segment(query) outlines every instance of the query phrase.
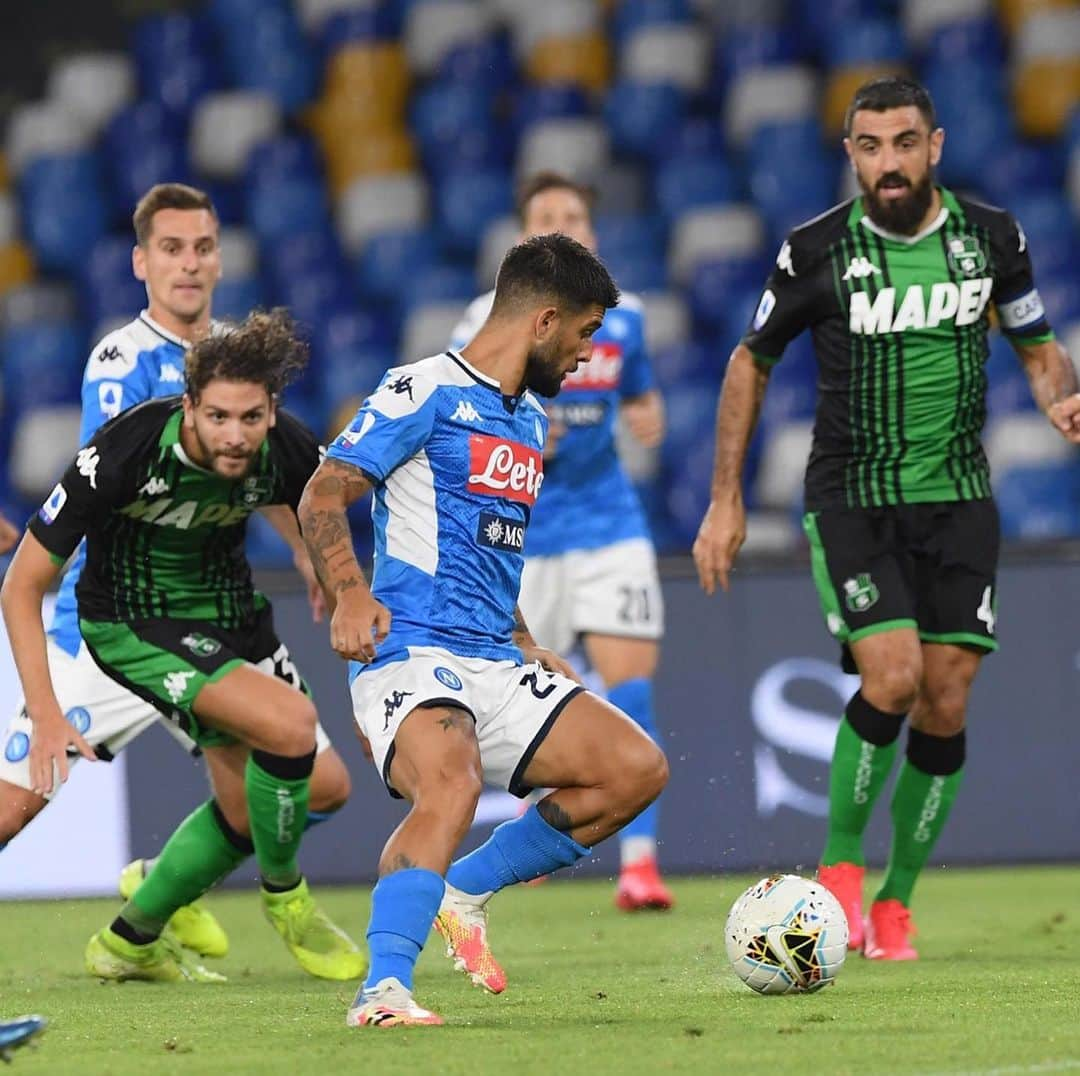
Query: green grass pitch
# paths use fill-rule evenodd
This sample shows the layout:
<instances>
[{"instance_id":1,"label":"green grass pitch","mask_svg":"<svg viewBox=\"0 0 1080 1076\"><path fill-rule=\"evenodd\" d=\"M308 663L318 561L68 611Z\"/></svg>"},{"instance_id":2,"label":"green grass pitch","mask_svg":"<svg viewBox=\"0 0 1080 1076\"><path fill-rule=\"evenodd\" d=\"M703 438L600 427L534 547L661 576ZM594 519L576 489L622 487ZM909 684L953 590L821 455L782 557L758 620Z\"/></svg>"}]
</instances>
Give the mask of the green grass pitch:
<instances>
[{"instance_id":1,"label":"green grass pitch","mask_svg":"<svg viewBox=\"0 0 1080 1076\"><path fill-rule=\"evenodd\" d=\"M884 966L851 955L835 986L817 995L771 998L754 995L738 982L724 960L723 923L732 900L752 878L673 879L678 906L674 913L626 916L612 909L610 884L563 880L505 892L493 903L492 940L511 980L504 996L488 997L453 971L434 935L418 966L416 997L448 1019L445 1028L351 1030L343 1024L353 987L305 977L265 922L254 892L216 895L209 900L231 935L231 955L214 965L231 977L228 985L101 984L81 971L85 941L119 906L111 901L17 902L0 905L0 1016L39 1011L52 1022L38 1049L18 1053L11 1072L60 1076L209 1074L414 1076L440 1074L828 1073L1011 1074L1080 1070L1080 867L929 871L916 894L919 962ZM368 906L367 889L324 889L319 898L341 925L362 937Z\"/></svg>"}]
</instances>

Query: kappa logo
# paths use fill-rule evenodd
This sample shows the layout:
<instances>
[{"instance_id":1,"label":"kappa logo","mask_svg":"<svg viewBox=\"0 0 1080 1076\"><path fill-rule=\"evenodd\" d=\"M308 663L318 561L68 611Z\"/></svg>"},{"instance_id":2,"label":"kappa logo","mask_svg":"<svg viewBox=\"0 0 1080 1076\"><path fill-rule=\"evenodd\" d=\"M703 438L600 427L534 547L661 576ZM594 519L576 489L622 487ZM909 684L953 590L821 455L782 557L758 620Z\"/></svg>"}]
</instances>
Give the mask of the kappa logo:
<instances>
[{"instance_id":1,"label":"kappa logo","mask_svg":"<svg viewBox=\"0 0 1080 1076\"><path fill-rule=\"evenodd\" d=\"M162 364L160 371L160 381L163 383L182 383L184 380L184 374L179 368L170 363Z\"/></svg>"},{"instance_id":2,"label":"kappa logo","mask_svg":"<svg viewBox=\"0 0 1080 1076\"><path fill-rule=\"evenodd\" d=\"M845 273L842 278L843 281L866 278L875 274L882 275L881 270L876 266L866 257L856 257L849 264Z\"/></svg>"},{"instance_id":3,"label":"kappa logo","mask_svg":"<svg viewBox=\"0 0 1080 1076\"><path fill-rule=\"evenodd\" d=\"M175 704L179 704L187 689L188 681L196 675L195 671L178 671L167 674L163 680L163 685L171 700Z\"/></svg>"},{"instance_id":4,"label":"kappa logo","mask_svg":"<svg viewBox=\"0 0 1080 1076\"><path fill-rule=\"evenodd\" d=\"M117 346L113 346L105 347L100 350L97 356L98 362L106 363L114 361L122 357L121 349Z\"/></svg>"},{"instance_id":5,"label":"kappa logo","mask_svg":"<svg viewBox=\"0 0 1080 1076\"><path fill-rule=\"evenodd\" d=\"M792 254L790 243L785 240L782 245L778 253L776 260L776 267L786 272L793 279L796 275L793 265Z\"/></svg>"},{"instance_id":6,"label":"kappa logo","mask_svg":"<svg viewBox=\"0 0 1080 1076\"><path fill-rule=\"evenodd\" d=\"M477 422L481 421L481 417L471 403L465 400L459 400L456 410L450 417L450 421Z\"/></svg>"},{"instance_id":7,"label":"kappa logo","mask_svg":"<svg viewBox=\"0 0 1080 1076\"><path fill-rule=\"evenodd\" d=\"M140 489L138 493L153 496L162 494L168 491L168 484L164 478L154 476L150 478Z\"/></svg>"},{"instance_id":8,"label":"kappa logo","mask_svg":"<svg viewBox=\"0 0 1080 1076\"><path fill-rule=\"evenodd\" d=\"M91 445L79 451L76 458L76 465L79 473L88 479L89 484L92 489L96 489L96 476L97 468L100 462L100 457L96 446Z\"/></svg>"},{"instance_id":9,"label":"kappa logo","mask_svg":"<svg viewBox=\"0 0 1080 1076\"><path fill-rule=\"evenodd\" d=\"M403 375L398 377L394 382L389 383L386 387L391 391L398 395L407 394L411 402L414 399L412 389L412 377Z\"/></svg>"},{"instance_id":10,"label":"kappa logo","mask_svg":"<svg viewBox=\"0 0 1080 1076\"><path fill-rule=\"evenodd\" d=\"M398 708L400 708L405 698L412 696L415 693L406 691L392 691L390 697L384 699L384 732L388 731L389 722Z\"/></svg>"}]
</instances>

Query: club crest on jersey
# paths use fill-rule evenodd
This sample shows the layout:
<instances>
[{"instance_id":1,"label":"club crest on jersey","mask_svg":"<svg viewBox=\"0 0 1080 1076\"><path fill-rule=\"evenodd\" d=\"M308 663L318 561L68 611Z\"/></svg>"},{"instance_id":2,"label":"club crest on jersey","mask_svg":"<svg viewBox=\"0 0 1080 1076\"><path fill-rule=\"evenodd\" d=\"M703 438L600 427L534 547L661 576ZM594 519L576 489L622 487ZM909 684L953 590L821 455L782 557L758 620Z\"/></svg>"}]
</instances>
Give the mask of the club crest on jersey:
<instances>
[{"instance_id":1,"label":"club crest on jersey","mask_svg":"<svg viewBox=\"0 0 1080 1076\"><path fill-rule=\"evenodd\" d=\"M987 265L987 259L978 240L968 234L952 238L948 242L947 259L951 269L955 272L969 278L985 272Z\"/></svg>"},{"instance_id":2,"label":"club crest on jersey","mask_svg":"<svg viewBox=\"0 0 1080 1076\"><path fill-rule=\"evenodd\" d=\"M478 544L502 551L521 553L523 549L525 536L525 524L520 521L507 518L488 512L480 512L478 520L476 539Z\"/></svg>"},{"instance_id":3,"label":"club crest on jersey","mask_svg":"<svg viewBox=\"0 0 1080 1076\"><path fill-rule=\"evenodd\" d=\"M459 677L451 670L443 666L439 666L434 669L433 674L439 683L452 690L459 691L463 689L463 684Z\"/></svg>"},{"instance_id":4,"label":"club crest on jersey","mask_svg":"<svg viewBox=\"0 0 1080 1076\"><path fill-rule=\"evenodd\" d=\"M869 573L859 573L855 577L846 579L843 585L846 606L852 612L862 612L872 607L879 600L880 591L873 582Z\"/></svg>"},{"instance_id":5,"label":"club crest on jersey","mask_svg":"<svg viewBox=\"0 0 1080 1076\"><path fill-rule=\"evenodd\" d=\"M271 496L273 484L270 478L263 476L249 476L243 482L243 500L246 505L253 505L265 501Z\"/></svg>"},{"instance_id":6,"label":"club crest on jersey","mask_svg":"<svg viewBox=\"0 0 1080 1076\"><path fill-rule=\"evenodd\" d=\"M592 390L613 390L619 386L623 359L622 345L612 342L595 343L589 361L579 366L577 370L567 374L564 378L562 385L563 389Z\"/></svg>"},{"instance_id":7,"label":"club crest on jersey","mask_svg":"<svg viewBox=\"0 0 1080 1076\"><path fill-rule=\"evenodd\" d=\"M197 656L206 658L217 654L221 648L221 642L197 632L192 632L181 638L181 643Z\"/></svg>"},{"instance_id":8,"label":"club crest on jersey","mask_svg":"<svg viewBox=\"0 0 1080 1076\"><path fill-rule=\"evenodd\" d=\"M91 715L85 707L77 706L68 710L64 716L69 723L80 735L84 735L89 730L91 723Z\"/></svg>"},{"instance_id":9,"label":"club crest on jersey","mask_svg":"<svg viewBox=\"0 0 1080 1076\"><path fill-rule=\"evenodd\" d=\"M470 460L467 489L470 493L507 498L531 507L535 504L543 479L543 466L541 452L519 443L488 435L474 434L469 439Z\"/></svg>"}]
</instances>

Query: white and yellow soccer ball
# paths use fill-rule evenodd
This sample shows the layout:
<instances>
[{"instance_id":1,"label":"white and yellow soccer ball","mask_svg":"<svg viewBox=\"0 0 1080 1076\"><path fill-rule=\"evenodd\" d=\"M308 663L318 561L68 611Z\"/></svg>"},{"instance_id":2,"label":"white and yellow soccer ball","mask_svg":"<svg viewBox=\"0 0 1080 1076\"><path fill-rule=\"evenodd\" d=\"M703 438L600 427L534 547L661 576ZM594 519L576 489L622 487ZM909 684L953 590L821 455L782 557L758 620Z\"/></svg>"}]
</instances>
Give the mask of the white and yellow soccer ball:
<instances>
[{"instance_id":1,"label":"white and yellow soccer ball","mask_svg":"<svg viewBox=\"0 0 1080 1076\"><path fill-rule=\"evenodd\" d=\"M802 993L816 991L832 983L843 965L847 953L848 927L844 911L834 896L821 885L796 875L776 874L762 879L747 889L735 902L727 918L725 929L726 952L735 972L753 991L764 994Z\"/></svg>"}]
</instances>

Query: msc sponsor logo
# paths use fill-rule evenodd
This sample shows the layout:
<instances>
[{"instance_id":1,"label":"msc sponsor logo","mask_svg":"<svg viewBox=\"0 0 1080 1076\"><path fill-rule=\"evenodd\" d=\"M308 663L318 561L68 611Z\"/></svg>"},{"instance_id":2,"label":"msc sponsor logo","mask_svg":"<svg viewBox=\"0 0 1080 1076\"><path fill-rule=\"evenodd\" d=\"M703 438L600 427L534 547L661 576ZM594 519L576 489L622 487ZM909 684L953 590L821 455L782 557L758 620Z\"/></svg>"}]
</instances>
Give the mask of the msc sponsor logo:
<instances>
[{"instance_id":1,"label":"msc sponsor logo","mask_svg":"<svg viewBox=\"0 0 1080 1076\"><path fill-rule=\"evenodd\" d=\"M467 488L470 493L503 497L531 507L535 504L543 479L542 457L539 451L522 444L483 434L474 434L469 438L470 460Z\"/></svg>"},{"instance_id":2,"label":"msc sponsor logo","mask_svg":"<svg viewBox=\"0 0 1080 1076\"><path fill-rule=\"evenodd\" d=\"M487 512L480 512L478 520L476 540L481 545L503 551L519 553L523 551L526 525L520 521L510 519Z\"/></svg>"},{"instance_id":3,"label":"msc sponsor logo","mask_svg":"<svg viewBox=\"0 0 1080 1076\"><path fill-rule=\"evenodd\" d=\"M550 417L555 421L568 428L599 426L605 422L608 412L608 400L597 400L553 405L550 409Z\"/></svg>"},{"instance_id":4,"label":"msc sponsor logo","mask_svg":"<svg viewBox=\"0 0 1080 1076\"><path fill-rule=\"evenodd\" d=\"M867 292L855 292L850 296L849 313L849 329L852 334L871 335L912 330L932 329L952 321L958 326L974 324L983 314L993 286L993 279L984 277L964 281L959 285L949 282L937 282L927 289L920 285L909 285L897 307L897 289L893 287L882 288L872 300Z\"/></svg>"}]
</instances>

